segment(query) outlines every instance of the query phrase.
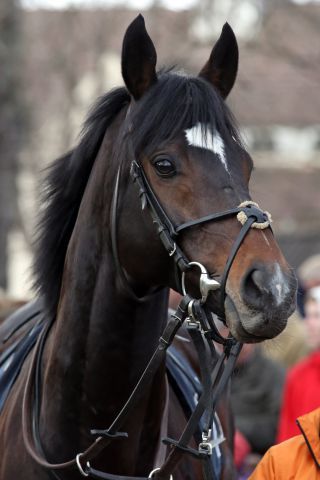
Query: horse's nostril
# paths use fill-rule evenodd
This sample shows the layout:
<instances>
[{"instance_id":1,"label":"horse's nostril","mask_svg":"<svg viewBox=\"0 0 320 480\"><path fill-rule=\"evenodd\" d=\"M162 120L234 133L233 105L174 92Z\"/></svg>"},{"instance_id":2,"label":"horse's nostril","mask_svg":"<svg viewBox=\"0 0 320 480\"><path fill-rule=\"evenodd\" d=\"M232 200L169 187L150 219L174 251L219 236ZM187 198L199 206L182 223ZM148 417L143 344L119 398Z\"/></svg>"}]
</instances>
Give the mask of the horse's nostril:
<instances>
[{"instance_id":1,"label":"horse's nostril","mask_svg":"<svg viewBox=\"0 0 320 480\"><path fill-rule=\"evenodd\" d=\"M270 294L268 287L268 274L265 268L256 268L249 271L245 277L243 281L242 288L242 295L243 299L247 304L256 308L261 308L263 303Z\"/></svg>"},{"instance_id":2,"label":"horse's nostril","mask_svg":"<svg viewBox=\"0 0 320 480\"><path fill-rule=\"evenodd\" d=\"M265 288L265 281L266 281L264 273L263 274L262 270L255 269L251 274L251 279L254 284L258 290L262 292Z\"/></svg>"}]
</instances>

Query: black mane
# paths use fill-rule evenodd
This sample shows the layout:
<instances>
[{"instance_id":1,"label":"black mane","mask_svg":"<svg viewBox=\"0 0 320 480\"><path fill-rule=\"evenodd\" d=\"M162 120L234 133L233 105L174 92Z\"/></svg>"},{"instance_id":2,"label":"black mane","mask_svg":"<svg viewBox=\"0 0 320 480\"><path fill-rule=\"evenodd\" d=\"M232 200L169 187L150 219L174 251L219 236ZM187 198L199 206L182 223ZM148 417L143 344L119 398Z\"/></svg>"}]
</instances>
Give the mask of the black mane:
<instances>
[{"instance_id":1,"label":"black mane","mask_svg":"<svg viewBox=\"0 0 320 480\"><path fill-rule=\"evenodd\" d=\"M138 103L132 116L132 140L136 156L142 151L152 151L163 142L172 140L182 131L199 123L204 127L204 135L208 125L213 133L217 130L229 147L233 148L234 144L242 145L237 126L232 114L219 93L206 81L200 77L191 77L168 71L160 74L156 83L142 98Z\"/></svg>"},{"instance_id":2,"label":"black mane","mask_svg":"<svg viewBox=\"0 0 320 480\"><path fill-rule=\"evenodd\" d=\"M64 156L55 161L49 169L43 190L42 199L44 206L38 226L35 254L34 268L35 280L34 285L40 295L44 297L46 309L50 315L54 315L58 303L66 251L75 223L83 194L94 162L107 129L121 109L130 102L130 95L124 87L113 90L100 98L91 110L85 123L79 145Z\"/></svg>"},{"instance_id":3,"label":"black mane","mask_svg":"<svg viewBox=\"0 0 320 480\"><path fill-rule=\"evenodd\" d=\"M125 88L118 88L99 99L86 120L79 145L70 152L56 161L50 168L45 184L43 199L45 205L40 218L34 267L35 285L39 294L43 296L48 313L54 315L57 307L66 252L75 223L83 194L93 165L106 131L116 116L130 101L130 96ZM127 120L131 123L131 142L137 156L143 149L149 151L165 141L172 139L183 130L192 126L199 122L203 125L210 125L213 131L218 130L220 134L229 145L233 143L241 144L236 125L230 112L220 95L204 79L184 76L169 71L160 73L157 81L136 105L134 110Z\"/></svg>"}]
</instances>

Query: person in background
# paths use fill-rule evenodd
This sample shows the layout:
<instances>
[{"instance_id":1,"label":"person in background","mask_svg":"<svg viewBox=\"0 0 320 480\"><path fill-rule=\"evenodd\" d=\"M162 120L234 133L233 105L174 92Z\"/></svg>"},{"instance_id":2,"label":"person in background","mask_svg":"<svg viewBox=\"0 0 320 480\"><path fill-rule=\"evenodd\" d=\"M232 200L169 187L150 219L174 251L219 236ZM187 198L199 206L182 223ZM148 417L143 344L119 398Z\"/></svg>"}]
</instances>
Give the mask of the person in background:
<instances>
[{"instance_id":1,"label":"person in background","mask_svg":"<svg viewBox=\"0 0 320 480\"><path fill-rule=\"evenodd\" d=\"M248 441L253 451L260 454L264 454L270 446L274 444L276 434L282 394L285 376L285 371L280 365L265 357L260 347L255 344L244 344L238 359L236 365L231 381L231 403L233 412L235 416L235 423L236 427Z\"/></svg>"},{"instance_id":2,"label":"person in background","mask_svg":"<svg viewBox=\"0 0 320 480\"><path fill-rule=\"evenodd\" d=\"M320 476L320 408L317 409L296 419L300 430L300 434L281 443L270 448L259 463L249 479L250 480L318 480Z\"/></svg>"},{"instance_id":3,"label":"person in background","mask_svg":"<svg viewBox=\"0 0 320 480\"><path fill-rule=\"evenodd\" d=\"M235 442L235 463L242 478L247 478L247 474L251 472L266 451L275 441L285 375L285 370L281 365L266 357L259 345L253 344L244 344L237 363L231 380L231 404L234 415L236 431Z\"/></svg>"},{"instance_id":4,"label":"person in background","mask_svg":"<svg viewBox=\"0 0 320 480\"><path fill-rule=\"evenodd\" d=\"M297 274L299 286L297 298L297 304L298 310L303 317L305 316L304 308L305 296L308 290L312 288L320 285L320 254L316 254L307 258L299 267L297 271Z\"/></svg>"},{"instance_id":5,"label":"person in background","mask_svg":"<svg viewBox=\"0 0 320 480\"><path fill-rule=\"evenodd\" d=\"M297 272L298 278L304 290L309 290L309 289L320 285L320 254L316 254L307 258L299 267Z\"/></svg>"},{"instance_id":6,"label":"person in background","mask_svg":"<svg viewBox=\"0 0 320 480\"><path fill-rule=\"evenodd\" d=\"M299 427L296 423L296 418L309 412L320 406L320 286L316 286L306 291L304 304L305 316L304 322L307 339L311 352L306 358L298 363L288 371L284 389L283 401L280 416L277 441L281 442L300 433Z\"/></svg>"}]
</instances>

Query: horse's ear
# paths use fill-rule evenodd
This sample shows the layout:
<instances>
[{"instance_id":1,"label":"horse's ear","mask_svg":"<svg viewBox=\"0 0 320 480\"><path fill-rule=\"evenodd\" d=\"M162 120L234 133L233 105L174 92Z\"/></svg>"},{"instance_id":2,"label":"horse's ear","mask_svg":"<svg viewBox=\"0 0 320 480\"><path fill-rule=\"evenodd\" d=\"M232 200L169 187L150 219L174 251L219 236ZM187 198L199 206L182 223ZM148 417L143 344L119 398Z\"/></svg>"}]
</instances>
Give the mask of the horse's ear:
<instances>
[{"instance_id":1,"label":"horse's ear","mask_svg":"<svg viewBox=\"0 0 320 480\"><path fill-rule=\"evenodd\" d=\"M230 92L234 84L237 75L239 54L237 41L234 32L228 23L225 23L220 36L217 42L213 48L210 57L208 61L202 69L199 75L204 78L216 87L224 98L226 98Z\"/></svg>"},{"instance_id":2,"label":"horse's ear","mask_svg":"<svg viewBox=\"0 0 320 480\"><path fill-rule=\"evenodd\" d=\"M124 37L122 51L122 75L127 88L136 101L142 96L157 79L155 67L157 59L156 51L152 41L146 30L143 16L140 14L129 26Z\"/></svg>"}]
</instances>

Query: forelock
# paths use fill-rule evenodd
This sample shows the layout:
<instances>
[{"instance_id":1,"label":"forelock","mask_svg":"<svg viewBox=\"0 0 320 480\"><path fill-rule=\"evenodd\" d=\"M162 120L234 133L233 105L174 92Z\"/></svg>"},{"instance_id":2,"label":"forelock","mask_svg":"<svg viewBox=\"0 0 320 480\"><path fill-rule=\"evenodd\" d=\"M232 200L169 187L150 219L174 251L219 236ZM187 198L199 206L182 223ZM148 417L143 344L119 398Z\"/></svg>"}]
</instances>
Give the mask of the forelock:
<instances>
[{"instance_id":1,"label":"forelock","mask_svg":"<svg viewBox=\"0 0 320 480\"><path fill-rule=\"evenodd\" d=\"M204 131L218 132L225 142L232 141L242 145L237 125L230 111L219 93L208 83L199 77L189 77L183 74L175 72L165 72L160 74L156 83L136 105L131 114L131 138L134 151L138 155L143 151L153 151L161 144L169 142L182 132L198 124L203 125Z\"/></svg>"}]
</instances>

